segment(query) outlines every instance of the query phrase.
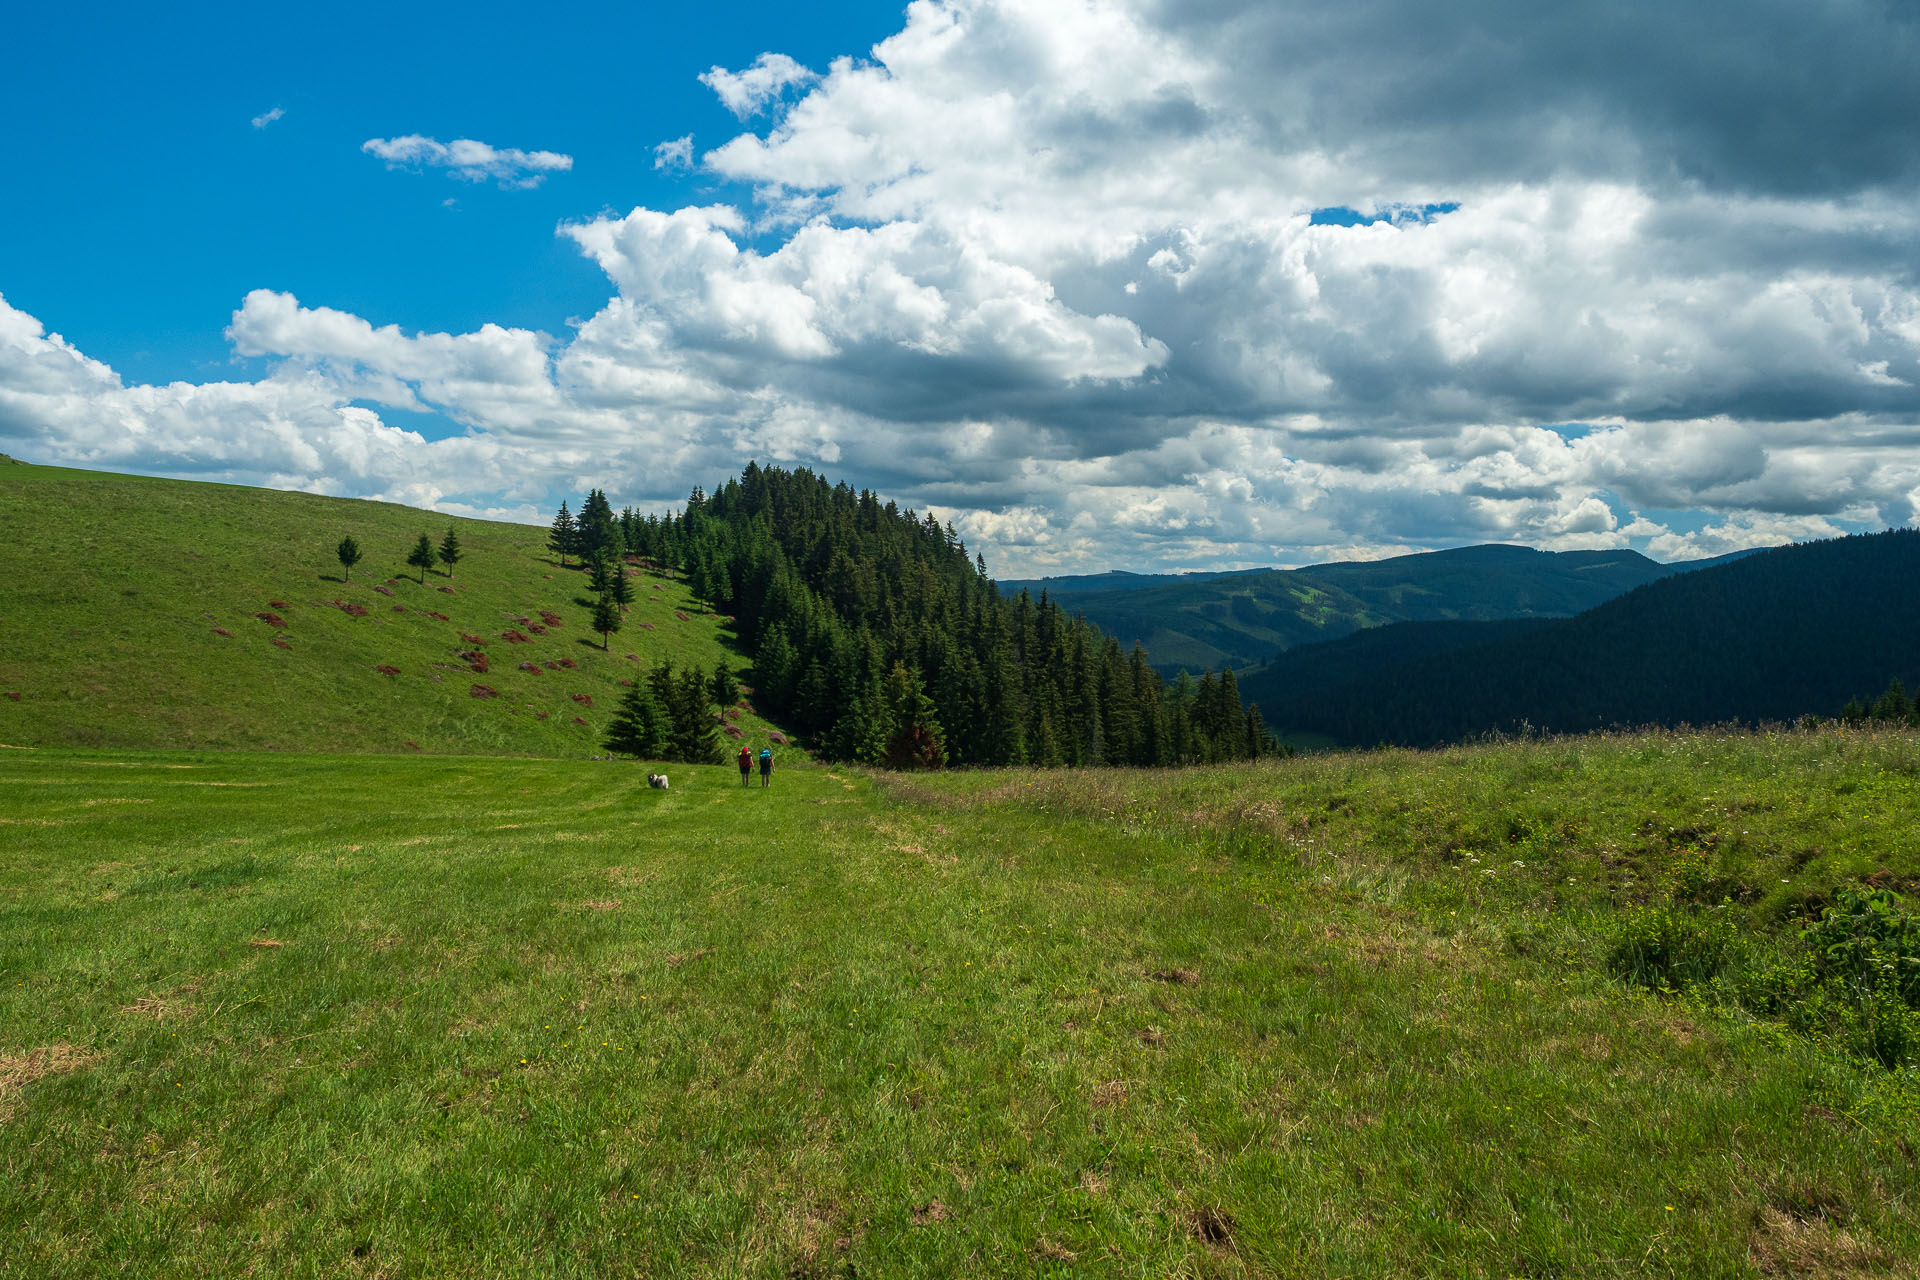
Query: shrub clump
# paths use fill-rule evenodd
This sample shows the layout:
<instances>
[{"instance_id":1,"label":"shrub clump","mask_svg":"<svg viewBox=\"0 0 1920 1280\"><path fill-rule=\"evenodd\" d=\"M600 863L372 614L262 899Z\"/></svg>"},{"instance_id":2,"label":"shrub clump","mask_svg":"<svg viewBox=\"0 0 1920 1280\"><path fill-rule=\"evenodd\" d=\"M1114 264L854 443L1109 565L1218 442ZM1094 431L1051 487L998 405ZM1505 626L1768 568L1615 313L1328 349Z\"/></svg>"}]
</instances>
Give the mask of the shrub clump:
<instances>
[{"instance_id":1,"label":"shrub clump","mask_svg":"<svg viewBox=\"0 0 1920 1280\"><path fill-rule=\"evenodd\" d=\"M1711 981L1726 964L1736 933L1724 907L1697 913L1660 903L1633 908L1623 914L1608 954L1607 967L1617 978L1652 989L1670 991Z\"/></svg>"},{"instance_id":2,"label":"shrub clump","mask_svg":"<svg viewBox=\"0 0 1920 1280\"><path fill-rule=\"evenodd\" d=\"M530 637L515 628L503 632L501 638L509 644L531 643Z\"/></svg>"},{"instance_id":3,"label":"shrub clump","mask_svg":"<svg viewBox=\"0 0 1920 1280\"><path fill-rule=\"evenodd\" d=\"M487 685L475 683L470 687L470 696L481 699L489 699L499 697L498 691Z\"/></svg>"},{"instance_id":4,"label":"shrub clump","mask_svg":"<svg viewBox=\"0 0 1920 1280\"><path fill-rule=\"evenodd\" d=\"M540 610L540 616L547 627L556 627L562 625L562 616L552 610Z\"/></svg>"},{"instance_id":5,"label":"shrub clump","mask_svg":"<svg viewBox=\"0 0 1920 1280\"><path fill-rule=\"evenodd\" d=\"M215 626L211 628L214 633L223 637L232 638L232 633L219 626Z\"/></svg>"},{"instance_id":6,"label":"shrub clump","mask_svg":"<svg viewBox=\"0 0 1920 1280\"><path fill-rule=\"evenodd\" d=\"M391 676L396 676L400 674L400 669L395 666L387 664L377 664L374 669L384 675Z\"/></svg>"},{"instance_id":7,"label":"shrub clump","mask_svg":"<svg viewBox=\"0 0 1920 1280\"><path fill-rule=\"evenodd\" d=\"M530 661L525 661L519 664L519 670L537 675L541 673L542 669L538 664Z\"/></svg>"},{"instance_id":8,"label":"shrub clump","mask_svg":"<svg viewBox=\"0 0 1920 1280\"><path fill-rule=\"evenodd\" d=\"M583 693L575 693L570 697L577 703L590 708L593 706L593 699L590 695Z\"/></svg>"},{"instance_id":9,"label":"shrub clump","mask_svg":"<svg viewBox=\"0 0 1920 1280\"><path fill-rule=\"evenodd\" d=\"M469 667L473 672L484 674L490 670L490 663L486 653L475 650L462 652L458 655Z\"/></svg>"},{"instance_id":10,"label":"shrub clump","mask_svg":"<svg viewBox=\"0 0 1920 1280\"><path fill-rule=\"evenodd\" d=\"M390 588L384 585L376 585L372 588L377 592L387 596L391 597L395 594Z\"/></svg>"},{"instance_id":11,"label":"shrub clump","mask_svg":"<svg viewBox=\"0 0 1920 1280\"><path fill-rule=\"evenodd\" d=\"M482 637L476 634L461 632L461 637L462 641L471 646L479 646L485 643Z\"/></svg>"},{"instance_id":12,"label":"shrub clump","mask_svg":"<svg viewBox=\"0 0 1920 1280\"><path fill-rule=\"evenodd\" d=\"M259 620L274 628L284 628L289 624L279 615L272 612L262 612L253 615Z\"/></svg>"}]
</instances>

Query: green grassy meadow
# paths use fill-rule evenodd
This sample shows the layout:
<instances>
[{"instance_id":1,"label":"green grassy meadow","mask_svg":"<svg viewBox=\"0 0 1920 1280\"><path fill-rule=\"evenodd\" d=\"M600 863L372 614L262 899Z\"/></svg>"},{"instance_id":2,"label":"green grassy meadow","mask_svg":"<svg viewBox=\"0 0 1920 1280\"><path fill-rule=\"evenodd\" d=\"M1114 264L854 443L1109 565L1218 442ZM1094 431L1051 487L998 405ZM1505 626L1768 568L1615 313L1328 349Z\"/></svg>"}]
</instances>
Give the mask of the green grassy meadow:
<instances>
[{"instance_id":1,"label":"green grassy meadow","mask_svg":"<svg viewBox=\"0 0 1920 1280\"><path fill-rule=\"evenodd\" d=\"M591 620L583 574L556 566L541 528L453 518L396 505L305 494L36 466L0 465L0 745L580 756L597 750L622 689L657 659L710 669L721 660L743 667L720 621L705 614L678 578L641 572L624 626L604 652ZM437 564L424 580L404 560L422 532L437 544L453 526L465 553L449 577ZM334 551L350 533L366 555L346 583ZM770 727L748 711L738 725L757 744ZM485 652L490 670L476 674L461 653ZM561 616L561 626L545 627L543 609ZM475 684L494 689L496 697L474 697Z\"/></svg>"},{"instance_id":2,"label":"green grassy meadow","mask_svg":"<svg viewBox=\"0 0 1920 1280\"><path fill-rule=\"evenodd\" d=\"M729 769L673 767L673 791L647 791L634 764L493 757L0 751L0 1270L32 1276L344 1275L1915 1276L1920 1250L1920 1084L1837 1041L1753 1012L1717 986L1651 989L1607 967L1620 922L1655 901L1732 920L1746 973L1847 884L1920 884L1920 740L1910 733L1644 735L1328 756L1204 770L878 776L801 765L744 794Z\"/></svg>"}]
</instances>

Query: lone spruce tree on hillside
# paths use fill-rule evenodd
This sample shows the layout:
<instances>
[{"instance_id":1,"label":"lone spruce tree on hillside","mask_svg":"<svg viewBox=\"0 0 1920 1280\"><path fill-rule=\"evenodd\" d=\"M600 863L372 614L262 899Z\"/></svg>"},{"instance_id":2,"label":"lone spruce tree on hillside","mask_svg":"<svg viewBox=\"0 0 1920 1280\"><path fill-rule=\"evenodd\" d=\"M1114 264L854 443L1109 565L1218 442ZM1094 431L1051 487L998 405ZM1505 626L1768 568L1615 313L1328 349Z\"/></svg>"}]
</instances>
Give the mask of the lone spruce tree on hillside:
<instances>
[{"instance_id":1,"label":"lone spruce tree on hillside","mask_svg":"<svg viewBox=\"0 0 1920 1280\"><path fill-rule=\"evenodd\" d=\"M351 582L351 568L362 559L362 552L354 538L349 535L342 539L337 549L337 558L342 565L346 576L346 581Z\"/></svg>"},{"instance_id":2,"label":"lone spruce tree on hillside","mask_svg":"<svg viewBox=\"0 0 1920 1280\"><path fill-rule=\"evenodd\" d=\"M548 547L558 555L561 567L566 567L567 556L575 551L577 542L575 521L566 504L564 500L552 524Z\"/></svg>"},{"instance_id":3,"label":"lone spruce tree on hillside","mask_svg":"<svg viewBox=\"0 0 1920 1280\"><path fill-rule=\"evenodd\" d=\"M598 596L593 608L592 621L592 628L603 635L603 652L609 648L610 635L621 629L623 619L619 608L609 592Z\"/></svg>"},{"instance_id":4,"label":"lone spruce tree on hillside","mask_svg":"<svg viewBox=\"0 0 1920 1280\"><path fill-rule=\"evenodd\" d=\"M426 534L422 533L407 559L407 565L420 569L420 582L424 587L424 574L433 564L436 557L430 540Z\"/></svg>"},{"instance_id":5,"label":"lone spruce tree on hillside","mask_svg":"<svg viewBox=\"0 0 1920 1280\"><path fill-rule=\"evenodd\" d=\"M446 567L447 577L452 578L454 566L463 555L454 529L450 526L438 549L438 558Z\"/></svg>"},{"instance_id":6,"label":"lone spruce tree on hillside","mask_svg":"<svg viewBox=\"0 0 1920 1280\"><path fill-rule=\"evenodd\" d=\"M634 599L634 591L623 563L616 559L609 568L608 592L615 604L624 612Z\"/></svg>"},{"instance_id":7,"label":"lone spruce tree on hillside","mask_svg":"<svg viewBox=\"0 0 1920 1280\"><path fill-rule=\"evenodd\" d=\"M619 710L609 727L605 745L608 750L648 758L659 758L664 755L670 733L670 723L667 713L660 705L648 680L638 680L626 693Z\"/></svg>"}]
</instances>

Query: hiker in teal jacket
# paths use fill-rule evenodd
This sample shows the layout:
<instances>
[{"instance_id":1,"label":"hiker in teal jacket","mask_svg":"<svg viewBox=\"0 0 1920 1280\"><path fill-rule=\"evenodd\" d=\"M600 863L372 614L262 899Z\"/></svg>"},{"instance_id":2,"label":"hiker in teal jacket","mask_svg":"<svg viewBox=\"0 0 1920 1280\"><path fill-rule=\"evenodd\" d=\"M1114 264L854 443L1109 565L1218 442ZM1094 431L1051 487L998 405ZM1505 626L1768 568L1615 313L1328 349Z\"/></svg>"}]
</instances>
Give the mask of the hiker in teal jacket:
<instances>
[{"instance_id":1,"label":"hiker in teal jacket","mask_svg":"<svg viewBox=\"0 0 1920 1280\"><path fill-rule=\"evenodd\" d=\"M773 768L773 758L770 748L763 748L759 755L759 769L762 788L770 786L770 779Z\"/></svg>"}]
</instances>

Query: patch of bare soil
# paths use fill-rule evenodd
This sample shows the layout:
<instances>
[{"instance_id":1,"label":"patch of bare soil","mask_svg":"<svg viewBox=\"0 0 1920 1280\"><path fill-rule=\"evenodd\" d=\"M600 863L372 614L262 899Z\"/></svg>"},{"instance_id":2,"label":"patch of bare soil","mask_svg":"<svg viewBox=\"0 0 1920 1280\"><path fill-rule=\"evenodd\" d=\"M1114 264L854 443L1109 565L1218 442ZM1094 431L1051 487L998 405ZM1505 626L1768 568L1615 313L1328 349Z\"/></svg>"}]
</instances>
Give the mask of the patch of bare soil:
<instances>
[{"instance_id":1,"label":"patch of bare soil","mask_svg":"<svg viewBox=\"0 0 1920 1280\"><path fill-rule=\"evenodd\" d=\"M951 1216L949 1208L935 1198L925 1205L913 1208L911 1212L914 1225L924 1225L946 1221Z\"/></svg>"},{"instance_id":2,"label":"patch of bare soil","mask_svg":"<svg viewBox=\"0 0 1920 1280\"><path fill-rule=\"evenodd\" d=\"M1181 968L1153 970L1147 975L1155 980L1178 985L1196 985L1201 979L1200 974L1193 970Z\"/></svg>"},{"instance_id":3,"label":"patch of bare soil","mask_svg":"<svg viewBox=\"0 0 1920 1280\"><path fill-rule=\"evenodd\" d=\"M1189 1216L1189 1224L1195 1237L1215 1248L1230 1249L1233 1245L1233 1234L1238 1225L1231 1215L1212 1207L1203 1207L1193 1211Z\"/></svg>"}]
</instances>

